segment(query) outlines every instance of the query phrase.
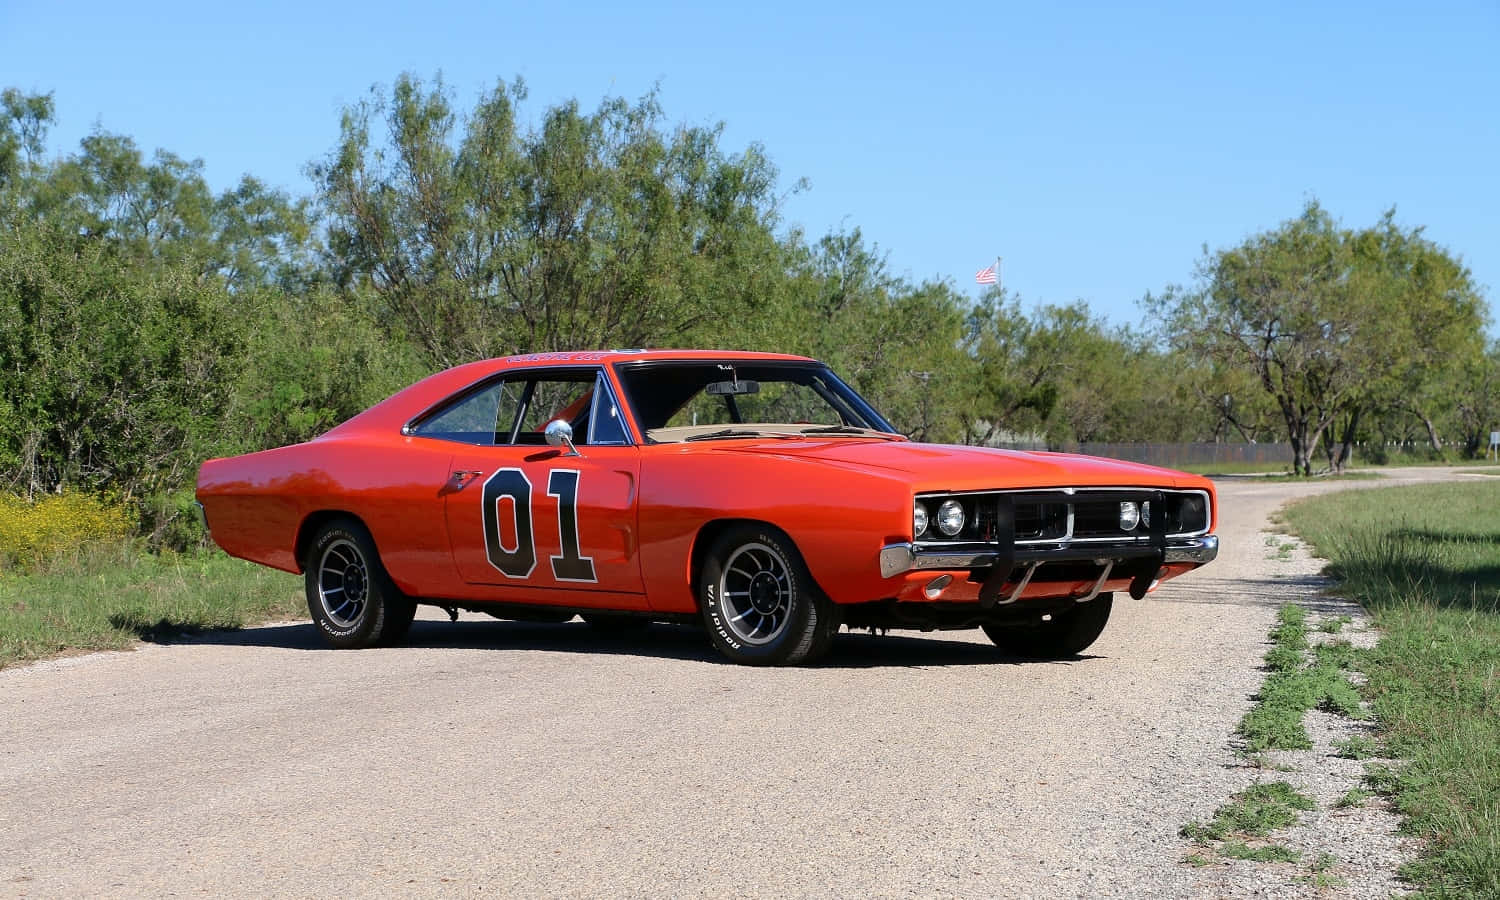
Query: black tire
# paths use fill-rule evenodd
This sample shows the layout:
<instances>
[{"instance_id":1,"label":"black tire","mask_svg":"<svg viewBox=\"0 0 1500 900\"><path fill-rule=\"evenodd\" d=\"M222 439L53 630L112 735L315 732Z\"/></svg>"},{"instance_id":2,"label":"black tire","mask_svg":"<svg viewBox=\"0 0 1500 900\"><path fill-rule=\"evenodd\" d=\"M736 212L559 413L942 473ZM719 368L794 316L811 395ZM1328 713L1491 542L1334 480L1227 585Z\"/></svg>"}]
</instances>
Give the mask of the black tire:
<instances>
[{"instance_id":1,"label":"black tire","mask_svg":"<svg viewBox=\"0 0 1500 900\"><path fill-rule=\"evenodd\" d=\"M602 635L619 636L639 633L645 630L650 624L650 620L642 617L626 615L603 613L585 613L580 616L592 629Z\"/></svg>"},{"instance_id":2,"label":"black tire","mask_svg":"<svg viewBox=\"0 0 1500 900\"><path fill-rule=\"evenodd\" d=\"M1050 620L1031 625L1016 626L984 625L983 630L996 646L1006 653L1020 657L1036 659L1056 659L1076 656L1095 642L1106 626L1112 609L1112 593L1101 593L1092 600L1077 605L1066 611L1052 614Z\"/></svg>"},{"instance_id":3,"label":"black tire","mask_svg":"<svg viewBox=\"0 0 1500 900\"><path fill-rule=\"evenodd\" d=\"M834 606L817 587L797 549L785 535L769 526L748 524L732 527L714 541L707 554L696 585L700 609L714 646L732 661L752 665L798 665L812 662L827 652L838 626Z\"/></svg>"},{"instance_id":4,"label":"black tire","mask_svg":"<svg viewBox=\"0 0 1500 900\"><path fill-rule=\"evenodd\" d=\"M395 604L395 609L388 609L387 621L379 640L380 646L393 646L402 643L411 629L417 610L418 604L414 601L403 604Z\"/></svg>"},{"instance_id":5,"label":"black tire","mask_svg":"<svg viewBox=\"0 0 1500 900\"><path fill-rule=\"evenodd\" d=\"M415 602L398 590L381 564L373 539L363 524L351 518L340 518L327 523L317 532L304 560L306 598L312 621L329 646L341 649L364 648L399 641L409 629L415 613Z\"/></svg>"}]
</instances>

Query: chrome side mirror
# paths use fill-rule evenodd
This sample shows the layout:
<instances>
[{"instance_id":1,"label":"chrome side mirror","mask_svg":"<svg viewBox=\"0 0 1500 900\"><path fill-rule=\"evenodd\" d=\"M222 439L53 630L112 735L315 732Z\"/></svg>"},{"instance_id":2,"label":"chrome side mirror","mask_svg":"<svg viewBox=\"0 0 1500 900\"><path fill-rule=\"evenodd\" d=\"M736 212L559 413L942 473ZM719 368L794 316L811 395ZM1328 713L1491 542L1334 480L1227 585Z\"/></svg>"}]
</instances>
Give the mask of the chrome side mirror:
<instances>
[{"instance_id":1,"label":"chrome side mirror","mask_svg":"<svg viewBox=\"0 0 1500 900\"><path fill-rule=\"evenodd\" d=\"M562 419L555 419L547 424L544 431L546 442L553 447L566 447L566 451L562 456L581 456L574 445L572 428L568 422Z\"/></svg>"}]
</instances>

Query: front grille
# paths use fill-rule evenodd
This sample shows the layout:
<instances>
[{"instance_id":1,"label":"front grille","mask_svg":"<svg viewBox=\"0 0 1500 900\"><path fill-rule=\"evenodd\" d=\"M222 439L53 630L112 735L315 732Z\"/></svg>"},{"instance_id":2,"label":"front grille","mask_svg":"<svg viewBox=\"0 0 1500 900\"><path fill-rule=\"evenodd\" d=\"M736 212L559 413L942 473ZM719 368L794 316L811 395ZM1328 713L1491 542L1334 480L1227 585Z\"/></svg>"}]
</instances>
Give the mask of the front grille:
<instances>
[{"instance_id":1,"label":"front grille","mask_svg":"<svg viewBox=\"0 0 1500 900\"><path fill-rule=\"evenodd\" d=\"M1130 532L1126 532L1120 528L1120 500L1105 502L1079 502L1074 504L1075 521L1073 533L1074 538L1105 537L1124 537L1142 530L1138 527ZM1140 502L1150 502L1143 498ZM1149 534L1149 528L1144 531Z\"/></svg>"},{"instance_id":2,"label":"front grille","mask_svg":"<svg viewBox=\"0 0 1500 900\"><path fill-rule=\"evenodd\" d=\"M1067 533L1068 503L1018 502L1015 506L1015 540L1056 540L1064 538Z\"/></svg>"},{"instance_id":3,"label":"front grille","mask_svg":"<svg viewBox=\"0 0 1500 900\"><path fill-rule=\"evenodd\" d=\"M1005 510L1009 508L1015 544L1029 544L1071 541L1149 540L1153 523L1168 536L1200 535L1208 530L1209 512L1206 493L1199 491L1171 491L1137 488L965 493L923 495L916 499L927 507L932 525L917 539L924 543L994 543L1005 535ZM965 509L964 527L954 536L943 535L935 524L937 509L947 500L957 500ZM1129 532L1120 527L1120 503L1129 501L1146 508L1150 524L1145 519ZM1164 516L1164 526L1155 522L1155 516Z\"/></svg>"}]
</instances>

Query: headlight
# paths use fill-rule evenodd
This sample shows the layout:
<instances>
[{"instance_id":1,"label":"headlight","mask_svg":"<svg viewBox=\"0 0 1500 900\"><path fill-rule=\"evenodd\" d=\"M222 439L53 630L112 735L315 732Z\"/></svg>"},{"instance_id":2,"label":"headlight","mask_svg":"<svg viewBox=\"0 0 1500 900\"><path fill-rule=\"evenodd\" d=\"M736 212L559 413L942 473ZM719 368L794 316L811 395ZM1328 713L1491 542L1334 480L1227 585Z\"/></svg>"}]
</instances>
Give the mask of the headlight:
<instances>
[{"instance_id":1,"label":"headlight","mask_svg":"<svg viewBox=\"0 0 1500 900\"><path fill-rule=\"evenodd\" d=\"M1124 501L1119 504L1119 526L1124 531L1131 531L1139 524L1141 516L1139 507L1136 502Z\"/></svg>"},{"instance_id":2,"label":"headlight","mask_svg":"<svg viewBox=\"0 0 1500 900\"><path fill-rule=\"evenodd\" d=\"M962 530L965 519L963 507L958 501L950 499L944 502L939 508L937 516L937 523L940 531L944 534L951 537L956 535Z\"/></svg>"},{"instance_id":3,"label":"headlight","mask_svg":"<svg viewBox=\"0 0 1500 900\"><path fill-rule=\"evenodd\" d=\"M1151 523L1151 506L1149 501L1141 503L1140 519L1142 523L1149 528Z\"/></svg>"},{"instance_id":4,"label":"headlight","mask_svg":"<svg viewBox=\"0 0 1500 900\"><path fill-rule=\"evenodd\" d=\"M914 537L920 537L928 530L928 512L925 506L920 502L915 502L913 512L913 531Z\"/></svg>"}]
</instances>

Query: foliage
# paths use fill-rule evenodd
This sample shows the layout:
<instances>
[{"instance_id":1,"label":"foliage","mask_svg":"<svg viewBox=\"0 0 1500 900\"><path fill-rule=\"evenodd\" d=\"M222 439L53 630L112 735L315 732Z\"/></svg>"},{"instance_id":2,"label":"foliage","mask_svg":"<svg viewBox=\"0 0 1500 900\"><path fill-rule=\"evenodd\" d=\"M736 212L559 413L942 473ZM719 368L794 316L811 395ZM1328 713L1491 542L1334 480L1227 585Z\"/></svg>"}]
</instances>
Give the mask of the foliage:
<instances>
[{"instance_id":1,"label":"foliage","mask_svg":"<svg viewBox=\"0 0 1500 900\"><path fill-rule=\"evenodd\" d=\"M1286 604L1278 611L1278 624L1270 634L1273 646L1265 656L1268 676L1257 697L1257 702L1243 718L1239 730L1248 751L1254 753L1271 749L1308 749L1312 746L1303 723L1304 714L1310 709L1322 707L1352 718L1366 718L1357 692L1345 673L1353 665L1354 651L1347 643L1323 644L1313 649L1312 658L1308 659L1306 611L1294 604Z\"/></svg>"},{"instance_id":2,"label":"foliage","mask_svg":"<svg viewBox=\"0 0 1500 900\"><path fill-rule=\"evenodd\" d=\"M1200 265L1200 288L1190 291L1173 290L1147 301L1153 312L1167 322L1175 346L1193 358L1252 372L1264 393L1275 402L1294 450L1296 471L1310 476L1313 454L1326 442L1330 468L1341 472L1364 416L1387 406L1413 412L1426 423L1435 445L1439 443L1433 417L1441 398L1451 396L1457 366L1430 366L1432 358L1458 363L1474 359L1482 348L1483 303L1466 267L1422 236L1421 228L1404 230L1395 224L1393 209L1372 227L1356 231L1342 227L1314 200L1294 219L1231 248L1206 255Z\"/></svg>"},{"instance_id":3,"label":"foliage","mask_svg":"<svg viewBox=\"0 0 1500 900\"><path fill-rule=\"evenodd\" d=\"M44 496L33 502L0 493L0 572L34 566L39 562L67 551L73 551L92 543L118 541L128 533L133 524L127 511L87 494L70 493Z\"/></svg>"},{"instance_id":4,"label":"foliage","mask_svg":"<svg viewBox=\"0 0 1500 900\"><path fill-rule=\"evenodd\" d=\"M1344 582L1340 589L1361 600L1383 633L1380 644L1360 661L1385 748L1406 762L1398 768L1371 766L1366 776L1373 788L1392 797L1410 832L1424 838L1422 856L1406 870L1428 896L1500 896L1500 680L1500 555L1500 484L1473 478L1462 484L1428 485L1331 494L1299 502L1286 509L1286 522L1330 561L1330 571Z\"/></svg>"},{"instance_id":5,"label":"foliage","mask_svg":"<svg viewBox=\"0 0 1500 900\"><path fill-rule=\"evenodd\" d=\"M761 316L772 293L764 288L782 274L776 238L775 170L758 146L730 155L719 149L720 127L666 129L654 95L633 104L612 97L589 114L570 101L545 111L539 127L528 130L517 118L525 87L500 83L465 117L454 110L449 89L403 74L388 93L380 89L345 112L339 145L314 171L331 214L330 245L341 284L369 289L389 327L417 342L433 367L519 352L676 342L701 332L706 325Z\"/></svg>"},{"instance_id":6,"label":"foliage","mask_svg":"<svg viewBox=\"0 0 1500 900\"><path fill-rule=\"evenodd\" d=\"M160 149L146 153L129 136L96 131L63 156L45 156L53 98L9 89L0 94L0 487L31 496L64 491L107 492L128 506L154 544L184 548L202 539L189 512L194 473L204 458L306 440L434 369L475 358L523 351L678 345L801 352L827 361L913 439L969 443L1271 439L1305 419L1302 470L1325 432L1366 441L1422 439L1474 453L1494 423L1500 351L1476 341L1484 310L1460 263L1389 216L1361 232L1340 228L1314 203L1299 220L1206 258L1201 289L1149 300L1150 328L1112 327L1080 302L1036 304L996 287L972 302L951 282L900 277L856 226L811 238L779 218L785 192L763 147L725 148L722 127L669 124L653 93L634 101L608 96L591 110L571 101L528 111L523 84L498 82L466 108L448 85L405 74L344 110L337 144L311 167L317 195L294 198L247 175L222 193L209 189L201 161ZM1288 421L1251 354L1224 352L1226 334L1250 335L1270 320L1281 379L1317 400ZM1202 311L1224 334L1192 329ZM1452 365L1425 365L1437 353Z\"/></svg>"},{"instance_id":7,"label":"foliage","mask_svg":"<svg viewBox=\"0 0 1500 900\"><path fill-rule=\"evenodd\" d=\"M1269 862L1282 861L1295 862L1300 860L1300 854L1280 845L1258 842L1253 847L1245 839L1264 839L1275 831L1295 825L1299 820L1298 812L1314 809L1314 802L1284 781L1256 784L1234 795L1229 802L1217 808L1211 821L1207 823L1191 822L1180 828L1180 835L1202 846L1215 846L1219 855L1226 858Z\"/></svg>"},{"instance_id":8,"label":"foliage","mask_svg":"<svg viewBox=\"0 0 1500 900\"><path fill-rule=\"evenodd\" d=\"M0 668L68 650L127 649L142 638L159 639L183 633L242 626L254 622L305 615L305 604L297 577L213 553L192 554L146 553L136 543L116 541L92 545L54 558L43 573L0 578Z\"/></svg>"}]
</instances>

